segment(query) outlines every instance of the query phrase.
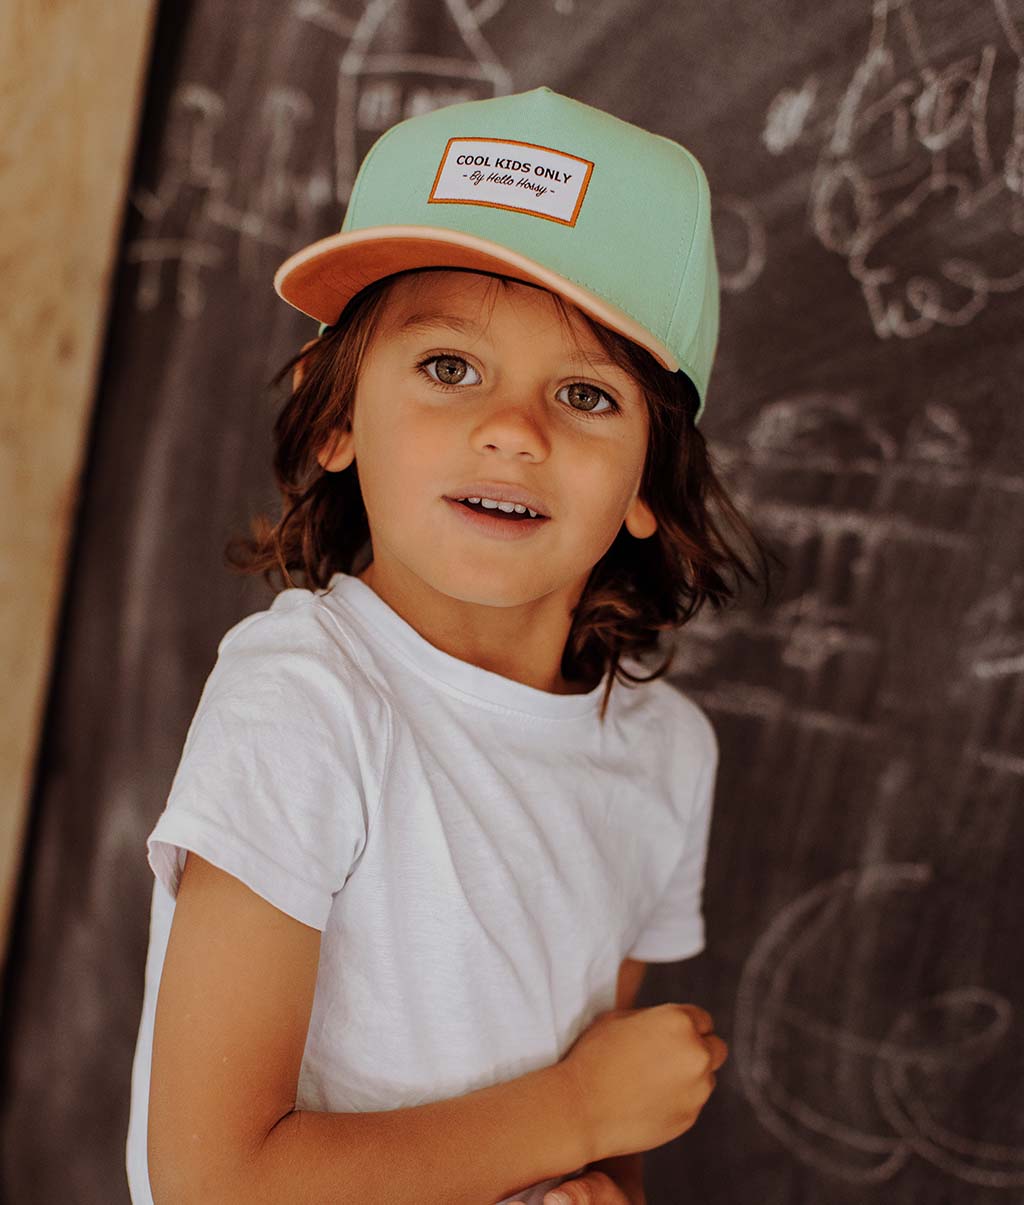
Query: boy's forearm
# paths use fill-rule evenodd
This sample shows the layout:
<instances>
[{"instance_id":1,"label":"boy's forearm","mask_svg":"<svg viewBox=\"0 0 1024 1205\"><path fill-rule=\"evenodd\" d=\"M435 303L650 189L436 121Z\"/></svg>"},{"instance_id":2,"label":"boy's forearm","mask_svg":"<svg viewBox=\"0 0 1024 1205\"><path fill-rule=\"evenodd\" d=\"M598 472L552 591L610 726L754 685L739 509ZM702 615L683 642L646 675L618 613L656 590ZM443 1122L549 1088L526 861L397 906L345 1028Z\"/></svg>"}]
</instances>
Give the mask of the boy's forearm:
<instances>
[{"instance_id":1,"label":"boy's forearm","mask_svg":"<svg viewBox=\"0 0 1024 1205\"><path fill-rule=\"evenodd\" d=\"M276 1124L250 1162L235 1200L249 1205L409 1205L488 1205L537 1182L578 1171L589 1156L571 1083L556 1064L459 1097L391 1111L360 1113L291 1112Z\"/></svg>"}]
</instances>

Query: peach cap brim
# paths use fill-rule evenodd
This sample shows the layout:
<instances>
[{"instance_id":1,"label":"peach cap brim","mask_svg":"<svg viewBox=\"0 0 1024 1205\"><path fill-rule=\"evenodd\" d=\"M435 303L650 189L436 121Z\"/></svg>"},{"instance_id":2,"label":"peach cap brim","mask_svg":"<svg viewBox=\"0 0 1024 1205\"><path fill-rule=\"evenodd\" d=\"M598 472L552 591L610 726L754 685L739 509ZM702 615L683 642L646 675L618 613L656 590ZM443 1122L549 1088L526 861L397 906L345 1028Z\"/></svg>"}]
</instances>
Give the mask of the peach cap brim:
<instances>
[{"instance_id":1,"label":"peach cap brim","mask_svg":"<svg viewBox=\"0 0 1024 1205\"><path fill-rule=\"evenodd\" d=\"M561 295L593 318L646 348L662 366L674 373L680 365L667 346L629 315L554 271L504 246L476 236L440 227L392 225L342 232L316 241L290 256L276 271L273 285L280 298L310 317L331 325L337 320L346 303L363 288L382 277L410 268L452 266L510 275L510 267L519 278Z\"/></svg>"}]
</instances>

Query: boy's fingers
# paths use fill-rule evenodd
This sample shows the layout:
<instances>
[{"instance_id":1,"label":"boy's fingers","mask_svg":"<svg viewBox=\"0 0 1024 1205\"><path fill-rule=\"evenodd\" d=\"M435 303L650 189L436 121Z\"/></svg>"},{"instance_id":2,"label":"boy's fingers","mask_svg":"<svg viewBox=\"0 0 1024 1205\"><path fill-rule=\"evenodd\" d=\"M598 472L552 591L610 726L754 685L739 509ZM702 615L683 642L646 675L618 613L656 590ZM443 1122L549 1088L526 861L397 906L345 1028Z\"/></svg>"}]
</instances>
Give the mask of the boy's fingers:
<instances>
[{"instance_id":1,"label":"boy's fingers","mask_svg":"<svg viewBox=\"0 0 1024 1205\"><path fill-rule=\"evenodd\" d=\"M713 1062L712 1069L716 1070L723 1065L728 1056L728 1047L725 1041L713 1034L708 1040L711 1045L711 1051Z\"/></svg>"},{"instance_id":2,"label":"boy's fingers","mask_svg":"<svg viewBox=\"0 0 1024 1205\"><path fill-rule=\"evenodd\" d=\"M691 1016L698 1033L705 1034L713 1031L714 1023L711 1014L703 1008L694 1004L686 1003L679 1006Z\"/></svg>"},{"instance_id":3,"label":"boy's fingers","mask_svg":"<svg viewBox=\"0 0 1024 1205\"><path fill-rule=\"evenodd\" d=\"M592 1171L570 1180L565 1181L555 1189L545 1194L542 1205L570 1205L630 1205L630 1200L621 1187L605 1173L601 1171Z\"/></svg>"}]
</instances>

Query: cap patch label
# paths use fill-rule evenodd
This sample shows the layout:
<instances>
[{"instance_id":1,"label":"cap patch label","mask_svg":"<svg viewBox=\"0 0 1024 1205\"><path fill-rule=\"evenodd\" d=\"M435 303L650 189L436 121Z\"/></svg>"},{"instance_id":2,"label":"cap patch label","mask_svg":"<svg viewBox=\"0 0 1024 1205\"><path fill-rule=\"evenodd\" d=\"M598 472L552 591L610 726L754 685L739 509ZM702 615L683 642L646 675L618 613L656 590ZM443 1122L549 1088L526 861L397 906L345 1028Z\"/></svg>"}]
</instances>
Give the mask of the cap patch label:
<instances>
[{"instance_id":1,"label":"cap patch label","mask_svg":"<svg viewBox=\"0 0 1024 1205\"><path fill-rule=\"evenodd\" d=\"M527 213L571 226L576 222L594 166L591 161L547 147L511 140L465 137L449 139L440 163L428 201L432 203L452 203L475 204Z\"/></svg>"}]
</instances>

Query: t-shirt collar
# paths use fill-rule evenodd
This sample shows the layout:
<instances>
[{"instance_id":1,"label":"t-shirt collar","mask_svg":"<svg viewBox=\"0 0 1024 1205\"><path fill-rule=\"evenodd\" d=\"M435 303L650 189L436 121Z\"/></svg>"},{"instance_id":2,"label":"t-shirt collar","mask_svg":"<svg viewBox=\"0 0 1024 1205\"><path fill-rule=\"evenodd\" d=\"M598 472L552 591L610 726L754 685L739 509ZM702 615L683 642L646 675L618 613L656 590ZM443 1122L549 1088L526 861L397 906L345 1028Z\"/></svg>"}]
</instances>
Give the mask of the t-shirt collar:
<instances>
[{"instance_id":1,"label":"t-shirt collar","mask_svg":"<svg viewBox=\"0 0 1024 1205\"><path fill-rule=\"evenodd\" d=\"M336 572L321 595L326 602L333 600L349 610L362 623L369 641L379 640L413 668L447 688L477 701L543 718L569 718L592 715L599 709L607 675L588 693L563 695L538 689L459 659L433 645L360 578L352 574Z\"/></svg>"}]
</instances>

